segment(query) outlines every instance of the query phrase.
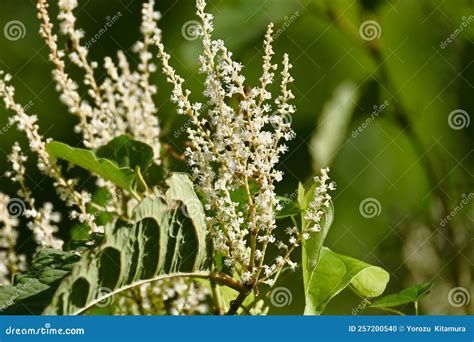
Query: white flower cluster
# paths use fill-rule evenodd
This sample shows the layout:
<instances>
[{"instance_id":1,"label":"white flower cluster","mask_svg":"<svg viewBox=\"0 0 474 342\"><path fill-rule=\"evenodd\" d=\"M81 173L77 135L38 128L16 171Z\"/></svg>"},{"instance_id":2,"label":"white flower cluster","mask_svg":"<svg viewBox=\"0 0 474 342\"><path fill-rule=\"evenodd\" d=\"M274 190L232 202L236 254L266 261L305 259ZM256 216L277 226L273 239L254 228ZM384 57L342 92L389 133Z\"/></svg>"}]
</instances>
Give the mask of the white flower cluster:
<instances>
[{"instance_id":1,"label":"white flower cluster","mask_svg":"<svg viewBox=\"0 0 474 342\"><path fill-rule=\"evenodd\" d=\"M98 66L96 62L89 62L87 48L80 44L84 35L83 31L76 28L76 18L73 12L78 6L77 0L60 0L58 19L60 23L60 31L69 41L69 51L59 50L58 45L58 36L54 33L48 10L47 0L38 0L38 15L42 22L40 32L50 50L49 58L54 64L53 76L62 101L66 104L70 112L80 118L76 131L82 133L84 145L90 148L98 148L117 136L128 133L138 140L148 144L154 148L156 158L155 162L160 164L160 130L153 98L157 88L149 83L150 74L156 70L156 66L151 63L152 55L148 50L153 43L152 38L161 35L156 23L160 17L159 13L154 11L154 1L150 0L143 5L141 30L144 38L134 46L134 50L139 56L138 71L132 71L123 52L118 52L118 66L109 58L105 58L104 66L108 75L101 84L97 83L94 73ZM30 149L39 156L37 164L40 171L54 180L54 185L60 197L66 204L78 208L70 211L70 217L86 224L96 233L103 230L94 223L95 217L88 212L87 208L91 201L91 195L86 191L75 191L78 180L64 178L59 167L51 162L44 146L50 141L40 136L36 115L26 115L24 108L15 101L15 88L9 84L11 76L0 71L0 97L4 99L6 108L16 113L9 121L26 134ZM21 186L20 194L30 206L27 217L31 218L30 226L39 245L61 248L62 242L54 238L57 228L54 224L59 222L59 218L48 202L40 209L36 210L34 200L25 182L23 164L26 158L21 152L19 146L15 145L10 160L14 169L8 176ZM83 99L79 94L79 86L67 73L65 60L66 54L73 63L84 71L84 84L87 88L88 99ZM99 179L97 184L108 188L111 193L116 193L115 188L109 183Z\"/></svg>"},{"instance_id":2,"label":"white flower cluster","mask_svg":"<svg viewBox=\"0 0 474 342\"><path fill-rule=\"evenodd\" d=\"M44 203L43 207L39 210L36 209L35 200L26 184L25 176L26 170L24 163L27 161L27 157L23 153L19 144L15 143L12 148L12 152L8 158L12 165L12 171L7 172L6 176L11 178L12 181L17 183L20 185L20 189L17 194L24 199L29 206L29 209L25 210L24 214L30 221L27 226L32 230L34 239L38 246L38 248L45 247L49 247L61 250L63 243L63 241L54 237L54 233L58 232L58 228L55 224L61 222L61 217L59 213L53 211L53 206L51 202Z\"/></svg>"},{"instance_id":3,"label":"white flower cluster","mask_svg":"<svg viewBox=\"0 0 474 342\"><path fill-rule=\"evenodd\" d=\"M184 81L169 64L170 56L165 50L157 24L161 16L154 9L154 0L150 0L143 5L141 31L144 39L136 43L133 49L139 59L137 71L132 70L124 52L118 51L116 63L110 56L104 59L105 79L99 84L95 75L98 63L89 61L88 49L80 43L85 33L76 27L76 18L73 12L78 6L77 0L58 0L60 31L69 41L68 51L58 49L58 36L54 34L46 0L38 0L39 17L42 22L40 32L50 50L49 58L54 65L53 76L62 101L79 120L76 131L82 134L84 146L95 150L119 135L129 134L135 139L151 145L155 150L156 164L160 163L160 129L153 97L158 90L150 82L151 75L157 68L152 62L151 46L157 44L164 74L173 86L172 101L178 105L178 113L190 116L190 124L187 128L190 144L185 153L207 214L207 223L213 244L213 252L223 256L225 266L234 269L247 290L262 284L273 286L281 271L286 267L295 270L298 264L290 259L295 248L321 230L326 208L331 205L329 191L335 190L335 184L329 181L328 169L323 169L320 176L315 178L317 186L301 227L294 220L294 226L286 227L286 234L276 234L278 212L283 208L276 193L276 184L282 180L284 173L277 169L282 156L289 148L284 144L295 136L291 126L291 116L297 111L291 102L295 97L289 88L294 80L290 73L292 66L286 53L283 57L280 73L280 95L274 98L269 88L275 83L278 65L273 62L273 24L269 25L264 40L263 70L258 86L247 87L242 64L235 61L222 40L213 39L213 16L205 12L206 0L197 0L197 13L202 25L199 31L204 50L199 59L201 73L205 75L204 90L205 103L191 102L189 90L184 89ZM0 72L0 94L7 108L16 113L10 121L26 134L30 148L38 157L38 169L54 180L54 185L61 199L74 208L70 213L71 218L87 224L95 233L103 230L95 224L95 216L88 212L88 207L93 205L90 192L76 190L78 180L64 178L59 167L50 160L45 148L47 141L39 133L36 116L29 116L14 98L15 89L8 84L11 77ZM130 291L130 295L119 296L121 314L156 314L164 310L171 314L198 314L207 313L208 290L198 287L193 281L178 278L144 285ZM21 187L19 194L29 206L25 213L30 220L29 226L39 246L61 248L63 243L55 237L61 217L54 211L51 203L46 203L37 211L34 199L26 184L24 164L27 158L16 143L9 159L14 169L7 175ZM106 204L104 211L120 213L127 205L136 204L121 193ZM66 70L66 57L85 74L81 85L71 78ZM17 238L12 229L19 223L0 212L0 222L4 223L3 235ZM115 187L99 178L97 185L106 187L111 195L115 194ZM3 274L12 274L12 267L0 268L0 281ZM82 98L79 93L80 86L87 88L87 99ZM253 309L264 314L265 309L261 303ZM271 248L278 255L271 261L268 255ZM6 200L0 193L0 210ZM283 235L283 241L276 238Z\"/></svg>"},{"instance_id":4,"label":"white flower cluster","mask_svg":"<svg viewBox=\"0 0 474 342\"><path fill-rule=\"evenodd\" d=\"M130 315L199 315L208 314L210 309L207 303L209 299L209 292L208 288L188 279L182 278L176 278L174 279L162 280L145 284L122 295L118 299L118 304L114 307L119 311L115 314Z\"/></svg>"},{"instance_id":5,"label":"white flower cluster","mask_svg":"<svg viewBox=\"0 0 474 342\"><path fill-rule=\"evenodd\" d=\"M84 36L84 32L76 27L76 18L73 12L78 6L77 0L62 0L58 2L59 10L58 19L60 23L60 33L69 39L69 51L58 50L58 36L54 34L48 11L48 5L46 0L38 0L39 17L42 21L40 32L50 49L49 57L54 65L53 77L55 81L62 101L68 108L70 112L79 118L79 123L76 128L77 133L82 133L84 146L95 149L105 144L115 137L125 134L129 134L135 139L148 144L154 148L155 154L155 162L160 163L160 129L158 120L156 116L157 110L152 97L157 91L156 87L149 84L150 74L156 70L156 66L151 63L152 55L148 50L152 42L152 37L160 35L160 31L157 27L157 22L160 17L159 13L154 11L154 0L150 0L143 5L142 15L143 19L141 29L143 40L136 43L133 50L139 57L138 71L132 71L124 52L119 51L117 55L118 65L109 57L104 58L104 65L107 75L101 83L96 80L95 71L98 67L98 63L89 61L88 55L89 51L81 42ZM66 55L76 66L83 70L84 76L83 84L87 89L88 99L83 99L79 93L79 86L67 73L64 60Z\"/></svg>"},{"instance_id":6,"label":"white flower cluster","mask_svg":"<svg viewBox=\"0 0 474 342\"><path fill-rule=\"evenodd\" d=\"M25 211L25 216L33 220L28 223L28 227L33 231L35 243L37 242L38 248L50 247L56 249L61 250L63 245L63 241L54 237L54 233L58 232L58 227L55 225L61 221L61 216L59 212L54 212L52 203L46 202L38 211L35 209L30 209Z\"/></svg>"},{"instance_id":7,"label":"white flower cluster","mask_svg":"<svg viewBox=\"0 0 474 342\"><path fill-rule=\"evenodd\" d=\"M197 0L197 14L203 23L200 32L204 51L200 58L200 71L206 75L204 95L208 103L191 103L190 98L191 91L182 89L184 81L169 64L170 56L157 36L157 43L164 73L174 88L171 99L178 105L178 113L190 115L193 126L187 130L191 143L186 152L193 175L205 197L208 223L212 235L215 250L224 255L226 266L234 266L244 283L254 284L261 279L272 286L270 277L276 274L286 265L295 270L296 264L289 259L289 254L302 238L308 238L308 231L298 233L298 228L287 228L290 233L289 243L277 240L273 232L277 228L275 212L281 209L274 186L282 179L283 173L276 168L282 154L288 150L284 142L295 137L291 127L291 117L295 112L295 107L289 103L295 97L288 87L293 81L288 55L284 54L281 75L281 95L272 102L272 95L268 88L274 82L277 66L271 61L274 54L272 47L273 24L268 27L264 43L263 71L259 86L249 88L244 85L245 78L242 74L242 65L234 60L222 41L212 39L213 25L213 16L205 12L206 0ZM268 266L264 260L269 245L276 245L282 255ZM319 201L311 207L316 211ZM317 197L326 190L322 188Z\"/></svg>"},{"instance_id":8,"label":"white flower cluster","mask_svg":"<svg viewBox=\"0 0 474 342\"><path fill-rule=\"evenodd\" d=\"M18 238L18 233L15 228L18 226L19 222L17 218L10 216L9 211L9 205L11 201L10 197L0 192L0 285L7 285L11 284L11 279L14 274L26 270L26 259L24 255L18 255L15 250L16 243Z\"/></svg>"},{"instance_id":9,"label":"white flower cluster","mask_svg":"<svg viewBox=\"0 0 474 342\"><path fill-rule=\"evenodd\" d=\"M317 232L321 231L321 221L324 215L324 207L329 208L330 206L331 197L328 193L328 190L333 191L337 188L335 182L329 182L329 168L321 169L321 176L315 177L314 180L318 185L316 188L314 197L305 215L305 219L308 223L308 232Z\"/></svg>"},{"instance_id":10,"label":"white flower cluster","mask_svg":"<svg viewBox=\"0 0 474 342\"><path fill-rule=\"evenodd\" d=\"M52 163L47 152L45 147L47 142L39 133L39 127L36 123L38 118L34 115L27 115L23 107L14 100L15 88L7 83L11 80L11 76L0 71L0 97L4 99L4 102L7 109L11 110L16 113L10 119L10 124L15 124L20 131L24 132L29 142L29 148L38 156L37 166L40 171L54 180L54 186L59 196L69 206L76 206L79 210L81 217L81 222L87 223L93 231L99 231L94 222L94 217L87 213L87 205L90 201L90 195L85 190L80 193L75 190L77 183L77 179L66 179L64 178L58 165ZM18 165L21 161L18 156L12 155L10 159L13 163L14 167ZM15 174L11 180L17 181L17 177ZM27 192L23 191L24 195Z\"/></svg>"},{"instance_id":11,"label":"white flower cluster","mask_svg":"<svg viewBox=\"0 0 474 342\"><path fill-rule=\"evenodd\" d=\"M136 43L133 50L139 55L138 71L132 71L123 52L118 52L118 66L109 58L105 58L104 66L108 76L100 85L96 80L94 73L98 66L97 62L89 62L87 49L80 44L84 35L83 31L76 28L76 18L73 12L78 6L77 0L58 0L60 31L68 40L68 52L58 48L58 36L54 34L46 0L38 0L38 16L42 23L40 32L50 50L49 58L54 64L53 76L62 101L79 119L76 131L82 134L84 145L90 148L97 148L117 136L127 133L137 140L147 143L154 148L156 164L160 164L160 129L153 97L157 90L149 81L151 73L156 72L156 67L151 61L153 56L148 50L153 44L152 38L161 35L157 25L160 15L154 9L154 0L149 1L143 5L142 15L143 19L141 30L144 39ZM40 171L54 180L54 186L61 200L71 207L70 217L90 227L93 232L100 232L104 229L95 225L95 216L89 213L88 208L92 203L91 194L84 190L76 190L78 179L65 179L62 173L60 167L51 160L46 150L46 144L51 140L43 138L39 132L36 115L27 115L25 109L15 101L15 88L10 85L11 76L0 70L0 96L3 100L6 108L16 113L10 118L10 125L16 125L27 137L30 150L37 155L37 166ZM20 187L18 194L24 201L25 205L24 217L28 219L28 225L39 248L48 247L61 249L64 242L55 237L61 217L53 208L49 201L38 207L25 179L27 157L22 153L20 145L16 142L9 157L13 169L5 174ZM2 202L0 222L3 222L1 248L8 248L0 254L4 262L0 266L0 281L5 284L6 276L22 270L16 265L20 259L15 257L14 248L17 235L14 229L18 224L18 220L9 216L5 206L8 201L7 196L0 193ZM67 74L65 56L84 72L83 84L87 89L87 99L82 98L79 93L81 87ZM106 187L112 195L118 192L109 182L99 179L97 185ZM119 214L123 202L121 193L118 200L109 203L109 207L114 204Z\"/></svg>"}]
</instances>

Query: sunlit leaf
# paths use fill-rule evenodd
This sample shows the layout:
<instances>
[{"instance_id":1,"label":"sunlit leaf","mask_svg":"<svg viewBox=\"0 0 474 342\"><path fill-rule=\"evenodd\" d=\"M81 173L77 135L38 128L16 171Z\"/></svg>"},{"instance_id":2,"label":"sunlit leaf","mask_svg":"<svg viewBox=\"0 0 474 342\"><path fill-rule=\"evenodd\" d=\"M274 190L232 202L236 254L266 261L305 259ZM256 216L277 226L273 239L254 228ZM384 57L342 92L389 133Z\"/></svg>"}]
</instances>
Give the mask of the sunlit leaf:
<instances>
[{"instance_id":1,"label":"sunlit leaf","mask_svg":"<svg viewBox=\"0 0 474 342\"><path fill-rule=\"evenodd\" d=\"M425 283L416 286L405 289L400 292L396 294L392 294L381 297L374 300L369 306L375 308L393 307L400 306L406 304L413 303L419 300L421 297L430 293L434 283Z\"/></svg>"},{"instance_id":2,"label":"sunlit leaf","mask_svg":"<svg viewBox=\"0 0 474 342\"><path fill-rule=\"evenodd\" d=\"M390 277L388 273L382 268L368 264L362 261L349 257L334 253L329 248L323 248L316 268L312 274L309 283L306 293L306 299L305 314L313 315L322 313L325 309L330 300L350 285L361 297L376 297L381 295L385 289Z\"/></svg>"},{"instance_id":3,"label":"sunlit leaf","mask_svg":"<svg viewBox=\"0 0 474 342\"><path fill-rule=\"evenodd\" d=\"M61 159L85 169L103 178L112 182L116 185L125 190L132 192L136 181L134 171L127 167L121 167L111 160L97 157L92 151L85 149L71 147L66 144L58 142L51 142L45 146L47 151L51 158Z\"/></svg>"}]
</instances>

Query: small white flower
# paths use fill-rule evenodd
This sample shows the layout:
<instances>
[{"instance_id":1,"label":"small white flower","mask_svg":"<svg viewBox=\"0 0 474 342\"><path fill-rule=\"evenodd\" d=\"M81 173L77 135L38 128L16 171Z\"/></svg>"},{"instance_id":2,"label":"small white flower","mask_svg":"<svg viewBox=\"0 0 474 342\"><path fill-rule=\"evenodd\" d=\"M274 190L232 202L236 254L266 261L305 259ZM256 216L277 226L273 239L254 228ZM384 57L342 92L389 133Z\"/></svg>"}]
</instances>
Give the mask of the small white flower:
<instances>
[{"instance_id":1,"label":"small white flower","mask_svg":"<svg viewBox=\"0 0 474 342\"><path fill-rule=\"evenodd\" d=\"M275 259L276 263L276 264L281 265L285 262L285 259L281 256L279 256Z\"/></svg>"},{"instance_id":2,"label":"small white flower","mask_svg":"<svg viewBox=\"0 0 474 342\"><path fill-rule=\"evenodd\" d=\"M290 237L289 241L290 245L294 245L297 246L298 244L297 245L297 241L296 237L292 236L293 237Z\"/></svg>"},{"instance_id":3,"label":"small white flower","mask_svg":"<svg viewBox=\"0 0 474 342\"><path fill-rule=\"evenodd\" d=\"M290 261L292 260L288 260L287 262L289 266L292 271L295 271L297 267L297 263L295 262Z\"/></svg>"},{"instance_id":4,"label":"small white flower","mask_svg":"<svg viewBox=\"0 0 474 342\"><path fill-rule=\"evenodd\" d=\"M252 275L252 273L247 271L242 274L242 282L245 283L249 283L251 279Z\"/></svg>"},{"instance_id":5,"label":"small white flower","mask_svg":"<svg viewBox=\"0 0 474 342\"><path fill-rule=\"evenodd\" d=\"M266 265L263 266L264 275L266 276L270 276L272 273L273 272L271 267L270 267Z\"/></svg>"}]
</instances>

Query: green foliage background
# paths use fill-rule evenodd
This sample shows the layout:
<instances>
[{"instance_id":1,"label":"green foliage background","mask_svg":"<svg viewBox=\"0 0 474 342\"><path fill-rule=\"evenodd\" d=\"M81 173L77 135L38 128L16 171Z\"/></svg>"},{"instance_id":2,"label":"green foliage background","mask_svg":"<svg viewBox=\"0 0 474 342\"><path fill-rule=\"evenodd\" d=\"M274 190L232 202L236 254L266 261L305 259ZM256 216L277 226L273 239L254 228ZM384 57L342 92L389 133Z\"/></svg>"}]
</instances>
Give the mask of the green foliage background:
<instances>
[{"instance_id":1,"label":"green foliage background","mask_svg":"<svg viewBox=\"0 0 474 342\"><path fill-rule=\"evenodd\" d=\"M237 59L243 62L248 79L256 83L260 73L263 34L269 21L275 22L275 30L284 30L275 41L276 58L281 59L283 53L288 52L294 66L297 112L292 119L297 135L281 165L286 177L280 188L280 194L292 194L300 180L309 179L314 173L310 141L318 126L324 107L341 83L349 81L356 87L359 97L347 129L332 132L342 140L332 154L332 176L338 185L334 203L336 210L335 221L328 239L328 246L344 253L383 267L391 272L390 293L417 282L435 281L435 295L425 301L426 313L436 313L437 304L446 304L448 290L456 285L448 281L456 273L467 284L472 284L474 256L472 201L453 220L451 236L441 225L439 196L444 198L450 211L460 204L463 194L472 193L472 140L474 123L460 130L453 130L448 123L448 113L460 108L472 116L474 109L473 93L474 89L474 20L444 49L441 45L474 11L474 4L469 0L442 1L436 0L334 0L215 0L210 2L209 10L217 17L215 35L225 40ZM58 99L52 80L47 48L39 36L34 1L0 0L0 67L13 75L18 97L31 114L38 114L42 131L45 136L76 146L80 146L80 138L71 134L75 121ZM91 57L97 61L121 48L135 59L130 47L140 36L139 28L141 0L101 1L80 1L79 25L86 30L86 41L101 29L109 17L121 12L123 17L90 49ZM200 99L202 77L197 72L197 57L200 51L199 41L183 40L182 27L187 21L194 20L194 1L159 0L156 6L164 16L160 22L165 43L172 54L173 63L193 90L194 99ZM183 148L185 118L177 117L169 99L170 89L161 74L154 77L160 88L157 98L163 130L163 141L179 151ZM433 274L407 265L403 257L409 239L421 226L430 232L425 239L417 240L419 250L432 245L441 250L439 271ZM61 205L51 189L51 182L34 170L34 159L30 158L29 184L40 201L53 201L58 209ZM301 278L289 275L283 284L293 291L292 305L270 311L276 314L299 314L304 302ZM9 169L6 158L14 141L19 140L26 146L23 137L12 128L0 136L0 174ZM327 314L349 314L361 301L348 292L330 303ZM359 28L364 20L376 20L381 28L380 38L369 44L359 36ZM3 33L4 24L17 19L25 25L27 35L18 41L8 41ZM359 205L365 198L376 198L381 204L381 214L369 220L360 214ZM375 105L379 106L389 101L387 108L355 139L351 135L371 114ZM21 235L20 252L31 254L34 248L25 228ZM13 195L15 191L6 177L1 177L1 190ZM0 127L6 127L9 113L0 107ZM66 240L72 234L65 223L61 233ZM452 314L468 313L463 309L450 308ZM446 282L451 285L436 291L436 285ZM405 252L408 259L416 259L417 255ZM186 165L178 164L176 168L186 172ZM401 119L397 109L401 108L406 115Z\"/></svg>"}]
</instances>

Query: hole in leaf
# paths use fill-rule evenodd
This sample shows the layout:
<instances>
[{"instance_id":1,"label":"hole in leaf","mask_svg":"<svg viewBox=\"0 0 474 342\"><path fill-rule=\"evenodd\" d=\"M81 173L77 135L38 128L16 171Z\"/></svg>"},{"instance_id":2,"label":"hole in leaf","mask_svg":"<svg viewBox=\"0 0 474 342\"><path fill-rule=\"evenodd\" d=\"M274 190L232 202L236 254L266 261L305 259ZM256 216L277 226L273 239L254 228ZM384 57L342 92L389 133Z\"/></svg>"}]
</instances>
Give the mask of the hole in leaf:
<instances>
[{"instance_id":1,"label":"hole in leaf","mask_svg":"<svg viewBox=\"0 0 474 342\"><path fill-rule=\"evenodd\" d=\"M145 242L143 246L144 253L143 262L142 279L152 278L159 270L157 270L158 266L160 249L160 228L155 220L147 218L141 221L143 228L143 234L145 238Z\"/></svg>"},{"instance_id":2,"label":"hole in leaf","mask_svg":"<svg viewBox=\"0 0 474 342\"><path fill-rule=\"evenodd\" d=\"M81 308L85 306L86 305L90 286L87 280L83 278L79 278L73 285L72 290L70 296L72 305L76 307Z\"/></svg>"},{"instance_id":3,"label":"hole in leaf","mask_svg":"<svg viewBox=\"0 0 474 342\"><path fill-rule=\"evenodd\" d=\"M138 265L140 250L140 246L138 240L134 242L133 247L133 251L132 258L130 266L130 269L127 281L128 284L132 282L133 281L138 269Z\"/></svg>"},{"instance_id":4,"label":"hole in leaf","mask_svg":"<svg viewBox=\"0 0 474 342\"><path fill-rule=\"evenodd\" d=\"M192 271L196 258L197 252L197 248L198 244L193 224L191 220L187 218L183 218L181 221L182 223L182 227L183 239L179 248L181 259L179 270L182 272L187 272Z\"/></svg>"},{"instance_id":5,"label":"hole in leaf","mask_svg":"<svg viewBox=\"0 0 474 342\"><path fill-rule=\"evenodd\" d=\"M100 286L110 289L115 289L119 278L121 267L121 258L120 251L114 248L108 247L102 252L100 257L99 276L99 282Z\"/></svg>"}]
</instances>

